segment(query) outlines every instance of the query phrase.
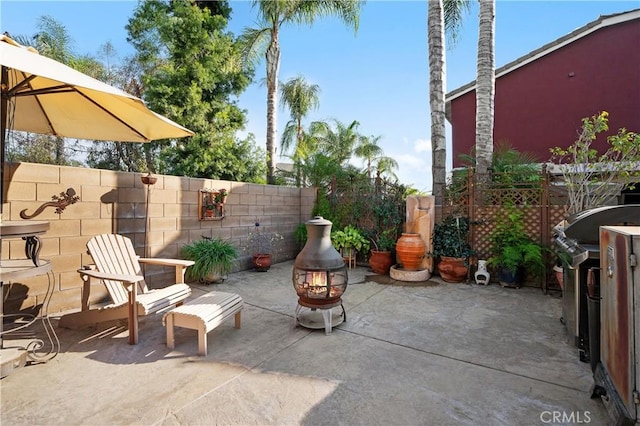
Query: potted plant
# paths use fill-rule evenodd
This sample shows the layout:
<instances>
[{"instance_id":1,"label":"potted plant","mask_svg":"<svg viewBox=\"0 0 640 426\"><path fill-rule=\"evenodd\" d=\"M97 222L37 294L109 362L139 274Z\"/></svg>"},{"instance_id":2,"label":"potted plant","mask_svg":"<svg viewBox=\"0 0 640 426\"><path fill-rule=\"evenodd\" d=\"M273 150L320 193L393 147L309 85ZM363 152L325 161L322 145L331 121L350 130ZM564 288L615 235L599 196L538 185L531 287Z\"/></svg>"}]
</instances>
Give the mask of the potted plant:
<instances>
[{"instance_id":1,"label":"potted plant","mask_svg":"<svg viewBox=\"0 0 640 426\"><path fill-rule=\"evenodd\" d=\"M396 243L395 232L391 229L387 229L387 230L377 233L372 237L370 239L374 247L370 249L369 265L372 271L377 274L383 275L387 275L391 266L394 264L394 260L392 251Z\"/></svg>"},{"instance_id":2,"label":"potted plant","mask_svg":"<svg viewBox=\"0 0 640 426\"><path fill-rule=\"evenodd\" d=\"M348 225L341 230L335 230L331 232L331 241L334 246L349 263L353 261L354 264L358 253L368 253L370 245L369 241L359 229L351 225Z\"/></svg>"},{"instance_id":3,"label":"potted plant","mask_svg":"<svg viewBox=\"0 0 640 426\"><path fill-rule=\"evenodd\" d=\"M539 243L535 241L526 233L522 210L514 206L507 207L505 212L497 222L495 227L490 235L491 249L492 254L488 260L488 264L497 269L500 285L507 287L521 287L526 271L538 277L543 271L545 266L543 255L544 247Z\"/></svg>"},{"instance_id":4,"label":"potted plant","mask_svg":"<svg viewBox=\"0 0 640 426\"><path fill-rule=\"evenodd\" d=\"M442 279L448 282L462 282L468 273L469 257L474 256L475 252L471 247L468 240L470 222L467 217L463 217L447 216L440 222L434 225L432 241L432 256L439 259L437 266L438 271Z\"/></svg>"},{"instance_id":5,"label":"potted plant","mask_svg":"<svg viewBox=\"0 0 640 426\"><path fill-rule=\"evenodd\" d=\"M231 271L238 256L238 251L230 242L217 237L211 238L202 236L204 238L192 242L186 245L181 248L181 254L184 259L193 260L195 264L188 268L186 272L188 278L202 283L221 282L225 279L227 274Z\"/></svg>"},{"instance_id":6,"label":"potted plant","mask_svg":"<svg viewBox=\"0 0 640 426\"><path fill-rule=\"evenodd\" d=\"M216 208L216 204L213 199L213 197L207 197L204 201L205 217L214 217L215 215Z\"/></svg>"},{"instance_id":7,"label":"potted plant","mask_svg":"<svg viewBox=\"0 0 640 426\"><path fill-rule=\"evenodd\" d=\"M248 246L252 254L252 263L256 271L263 272L268 271L272 263L272 254L279 249L278 242L284 239L282 235L276 232L266 232L260 227L260 223L256 220L253 232L249 232L248 239Z\"/></svg>"}]
</instances>

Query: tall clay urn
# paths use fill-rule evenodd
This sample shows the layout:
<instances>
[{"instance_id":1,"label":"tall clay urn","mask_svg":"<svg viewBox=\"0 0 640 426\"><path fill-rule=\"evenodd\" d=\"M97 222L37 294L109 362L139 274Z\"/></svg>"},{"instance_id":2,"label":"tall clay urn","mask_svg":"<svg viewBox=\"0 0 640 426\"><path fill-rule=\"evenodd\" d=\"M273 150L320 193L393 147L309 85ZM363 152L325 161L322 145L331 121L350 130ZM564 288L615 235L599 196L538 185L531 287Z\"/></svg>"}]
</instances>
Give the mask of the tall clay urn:
<instances>
[{"instance_id":1,"label":"tall clay urn","mask_svg":"<svg viewBox=\"0 0 640 426\"><path fill-rule=\"evenodd\" d=\"M419 233L402 233L401 237L398 240L396 246L396 254L398 262L404 270L414 271L418 270L423 259L424 259L426 250L425 245Z\"/></svg>"}]
</instances>

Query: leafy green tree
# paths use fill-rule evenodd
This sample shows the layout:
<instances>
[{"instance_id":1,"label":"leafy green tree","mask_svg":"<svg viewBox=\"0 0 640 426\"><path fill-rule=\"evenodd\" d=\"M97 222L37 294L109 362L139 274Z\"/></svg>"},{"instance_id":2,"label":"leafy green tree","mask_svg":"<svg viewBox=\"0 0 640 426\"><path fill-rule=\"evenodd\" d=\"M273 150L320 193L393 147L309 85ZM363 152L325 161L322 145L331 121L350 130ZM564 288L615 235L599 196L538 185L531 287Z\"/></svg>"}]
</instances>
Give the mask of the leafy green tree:
<instances>
[{"instance_id":1,"label":"leafy green tree","mask_svg":"<svg viewBox=\"0 0 640 426\"><path fill-rule=\"evenodd\" d=\"M253 5L257 8L260 27L256 28L246 28L241 36L244 46L244 59L252 67L256 66L263 54L266 62L267 104L266 161L268 183L275 183L275 152L277 137L277 116L278 76L281 56L279 37L281 26L288 24L313 24L316 19L327 16L337 16L357 31L359 20L360 9L364 1L352 0L318 0L314 1L300 0L254 0Z\"/></svg>"},{"instance_id":2,"label":"leafy green tree","mask_svg":"<svg viewBox=\"0 0 640 426\"><path fill-rule=\"evenodd\" d=\"M139 4L127 26L128 39L137 50L137 58L141 66L144 97L150 108L194 131L196 135L188 139L163 143L161 158L167 173L188 176L224 179L242 176L251 181L260 177L250 175L261 168L243 162L253 160L251 145L252 139L238 140L235 136L236 131L243 129L246 122L245 114L230 97L240 95L249 84L252 73L241 68L240 45L230 32L225 31L231 11L227 1L205 2L149 0Z\"/></svg>"},{"instance_id":3,"label":"leafy green tree","mask_svg":"<svg viewBox=\"0 0 640 426\"><path fill-rule=\"evenodd\" d=\"M135 143L104 141L95 141L87 148L87 163L88 167L133 172L144 172L152 170L159 170L158 164L161 144L153 143ZM119 88L128 93L142 99L144 92L142 80L142 66L135 56L127 57L121 63L117 59L117 53L109 42L99 48L101 58L104 64L104 74L99 79Z\"/></svg>"},{"instance_id":4,"label":"leafy green tree","mask_svg":"<svg viewBox=\"0 0 640 426\"><path fill-rule=\"evenodd\" d=\"M622 128L615 134L607 137L608 148L604 153L600 153L591 146L599 134L608 131L608 112L604 111L591 117L583 118L582 123L582 128L577 140L567 148L555 147L550 150L552 155L551 161L559 165L563 178L564 187L568 195L568 214L574 214L592 208L603 206L612 198L618 196L623 189L628 188L633 189L640 180L640 171L637 167L640 163L640 134Z\"/></svg>"}]
</instances>

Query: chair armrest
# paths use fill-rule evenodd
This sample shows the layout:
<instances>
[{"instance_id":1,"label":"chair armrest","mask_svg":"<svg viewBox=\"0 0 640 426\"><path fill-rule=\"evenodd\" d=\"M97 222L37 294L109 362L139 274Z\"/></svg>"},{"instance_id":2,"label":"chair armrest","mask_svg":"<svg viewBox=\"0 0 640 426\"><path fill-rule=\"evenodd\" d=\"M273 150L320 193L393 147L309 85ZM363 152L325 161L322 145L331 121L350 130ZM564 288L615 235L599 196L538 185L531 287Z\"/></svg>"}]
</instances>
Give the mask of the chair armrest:
<instances>
[{"instance_id":1,"label":"chair armrest","mask_svg":"<svg viewBox=\"0 0 640 426\"><path fill-rule=\"evenodd\" d=\"M139 258L139 263L153 264L165 266L175 266L175 283L185 283L185 276L186 268L196 263L190 260L175 259L163 258Z\"/></svg>"},{"instance_id":2,"label":"chair armrest","mask_svg":"<svg viewBox=\"0 0 640 426\"><path fill-rule=\"evenodd\" d=\"M100 272L95 270L87 269L80 269L76 271L81 275L83 279L86 277L124 282L125 283L136 283L145 280L143 276L136 275L120 274L116 274Z\"/></svg>"},{"instance_id":3,"label":"chair armrest","mask_svg":"<svg viewBox=\"0 0 640 426\"><path fill-rule=\"evenodd\" d=\"M192 265L196 262L189 260L176 259L164 258L138 258L139 262L141 263L154 264L168 266L178 266L187 267Z\"/></svg>"}]
</instances>

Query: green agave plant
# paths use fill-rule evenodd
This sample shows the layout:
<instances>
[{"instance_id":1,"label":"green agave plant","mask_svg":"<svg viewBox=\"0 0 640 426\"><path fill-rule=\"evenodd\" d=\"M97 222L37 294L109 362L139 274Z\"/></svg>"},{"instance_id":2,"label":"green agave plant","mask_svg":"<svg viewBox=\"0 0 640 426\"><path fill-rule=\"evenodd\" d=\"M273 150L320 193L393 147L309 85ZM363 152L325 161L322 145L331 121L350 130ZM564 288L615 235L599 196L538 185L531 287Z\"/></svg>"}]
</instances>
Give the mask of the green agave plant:
<instances>
[{"instance_id":1,"label":"green agave plant","mask_svg":"<svg viewBox=\"0 0 640 426\"><path fill-rule=\"evenodd\" d=\"M218 237L210 238L203 237L203 239L194 241L182 247L181 254L184 259L192 260L196 263L187 269L187 278L201 282L207 282L209 277L213 275L222 278L231 271L238 256L238 250L229 242Z\"/></svg>"}]
</instances>

